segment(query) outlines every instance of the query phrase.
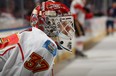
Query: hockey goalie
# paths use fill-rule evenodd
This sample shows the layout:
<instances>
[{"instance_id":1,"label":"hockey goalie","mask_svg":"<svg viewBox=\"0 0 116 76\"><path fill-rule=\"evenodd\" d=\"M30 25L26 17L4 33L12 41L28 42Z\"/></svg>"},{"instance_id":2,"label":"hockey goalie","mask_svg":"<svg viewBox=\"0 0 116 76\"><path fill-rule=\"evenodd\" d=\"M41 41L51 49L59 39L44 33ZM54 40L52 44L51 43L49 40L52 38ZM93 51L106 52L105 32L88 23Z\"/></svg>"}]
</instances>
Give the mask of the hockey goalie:
<instances>
[{"instance_id":1,"label":"hockey goalie","mask_svg":"<svg viewBox=\"0 0 116 76\"><path fill-rule=\"evenodd\" d=\"M57 46L58 46L63 49L70 51L72 49L62 40L69 40L69 43L72 39L74 34L73 24L74 25L73 21L73 17L71 15L69 10L64 4L57 2L51 1L53 0L49 0L45 2L44 2L40 5L34 8L34 9L32 13L30 23L32 26L32 28L26 30L10 36L2 38L0 38L0 76L51 76L52 68L53 68L54 60L57 54L58 49Z\"/></svg>"}]
</instances>

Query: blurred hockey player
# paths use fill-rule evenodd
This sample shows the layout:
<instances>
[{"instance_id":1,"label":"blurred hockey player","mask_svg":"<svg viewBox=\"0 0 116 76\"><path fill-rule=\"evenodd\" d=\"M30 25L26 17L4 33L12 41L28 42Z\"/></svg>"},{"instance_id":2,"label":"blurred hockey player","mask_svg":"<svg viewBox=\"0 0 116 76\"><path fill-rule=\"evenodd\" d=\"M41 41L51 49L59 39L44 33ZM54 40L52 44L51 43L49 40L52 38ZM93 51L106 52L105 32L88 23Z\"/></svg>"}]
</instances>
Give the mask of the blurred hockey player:
<instances>
[{"instance_id":1,"label":"blurred hockey player","mask_svg":"<svg viewBox=\"0 0 116 76\"><path fill-rule=\"evenodd\" d=\"M83 44L85 32L83 26L84 28L85 17L85 13L84 6L86 2L86 0L73 0L71 4L71 5L70 9L73 16L74 16L75 26L74 24L75 30L75 34L76 38L74 39L77 41L74 41L74 45L77 45L73 47L75 48L76 51L75 52L76 57L77 56L86 57L86 55L84 55L83 51L82 53L83 49Z\"/></svg>"},{"instance_id":2,"label":"blurred hockey player","mask_svg":"<svg viewBox=\"0 0 116 76\"><path fill-rule=\"evenodd\" d=\"M29 29L13 35L6 37L0 39L0 61L0 76L51 76L50 74L53 67L55 56L56 58L57 52L57 46L61 47L61 48L69 51L71 49L68 45L68 43L65 47L63 40L62 39L68 40L68 38L70 42L74 34L73 23L73 18L70 13L69 9L63 4L58 2L55 2L51 0L44 2L40 5L35 8L32 13L31 17L31 21L32 28Z\"/></svg>"}]
</instances>

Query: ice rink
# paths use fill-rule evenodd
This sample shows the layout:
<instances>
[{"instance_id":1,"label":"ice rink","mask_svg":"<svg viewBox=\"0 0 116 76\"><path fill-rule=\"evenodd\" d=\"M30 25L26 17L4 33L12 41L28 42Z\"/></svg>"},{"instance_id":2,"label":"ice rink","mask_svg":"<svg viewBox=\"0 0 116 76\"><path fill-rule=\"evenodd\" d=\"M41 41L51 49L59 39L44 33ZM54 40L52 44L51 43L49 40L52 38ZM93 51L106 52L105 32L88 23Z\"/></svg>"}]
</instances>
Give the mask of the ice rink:
<instances>
[{"instance_id":1,"label":"ice rink","mask_svg":"<svg viewBox=\"0 0 116 76\"><path fill-rule=\"evenodd\" d=\"M99 43L94 47L86 52L84 53L88 55L88 58L80 58L74 59L74 61L69 64L64 68L58 72L55 76L116 76L116 33L113 35L105 37L100 43Z\"/></svg>"}]
</instances>

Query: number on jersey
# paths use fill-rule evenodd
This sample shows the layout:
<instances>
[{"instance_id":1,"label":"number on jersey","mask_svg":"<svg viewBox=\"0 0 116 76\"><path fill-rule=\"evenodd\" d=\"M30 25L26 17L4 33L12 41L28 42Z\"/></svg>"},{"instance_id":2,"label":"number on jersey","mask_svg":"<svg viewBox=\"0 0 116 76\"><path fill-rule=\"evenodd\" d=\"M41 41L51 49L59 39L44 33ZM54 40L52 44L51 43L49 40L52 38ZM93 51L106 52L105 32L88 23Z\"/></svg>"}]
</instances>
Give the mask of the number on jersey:
<instances>
[{"instance_id":1,"label":"number on jersey","mask_svg":"<svg viewBox=\"0 0 116 76\"><path fill-rule=\"evenodd\" d=\"M30 57L29 60L24 63L24 67L29 70L30 70L34 73L48 70L49 69L49 65L45 59L44 59L39 55L33 52Z\"/></svg>"}]
</instances>

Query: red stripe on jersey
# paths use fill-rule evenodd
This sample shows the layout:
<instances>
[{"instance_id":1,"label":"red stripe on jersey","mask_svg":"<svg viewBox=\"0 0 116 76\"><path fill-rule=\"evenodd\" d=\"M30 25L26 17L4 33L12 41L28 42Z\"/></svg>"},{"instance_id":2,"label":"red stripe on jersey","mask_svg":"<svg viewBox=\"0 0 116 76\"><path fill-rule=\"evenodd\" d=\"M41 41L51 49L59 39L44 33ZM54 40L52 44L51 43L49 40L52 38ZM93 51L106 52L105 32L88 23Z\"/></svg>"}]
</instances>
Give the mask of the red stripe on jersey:
<instances>
[{"instance_id":1,"label":"red stripe on jersey","mask_svg":"<svg viewBox=\"0 0 116 76\"><path fill-rule=\"evenodd\" d=\"M73 8L83 10L83 7L79 4L77 4L73 6L75 7Z\"/></svg>"},{"instance_id":2,"label":"red stripe on jersey","mask_svg":"<svg viewBox=\"0 0 116 76\"><path fill-rule=\"evenodd\" d=\"M17 43L19 47L22 57L23 62L24 60L24 54L22 49L19 43ZM0 54L0 56L4 56L7 52L14 48L16 48L14 47L16 46L12 47L8 49L2 54Z\"/></svg>"},{"instance_id":3,"label":"red stripe on jersey","mask_svg":"<svg viewBox=\"0 0 116 76\"><path fill-rule=\"evenodd\" d=\"M17 43L19 47L22 57L23 62L24 60L24 55L21 45L18 43Z\"/></svg>"},{"instance_id":4,"label":"red stripe on jersey","mask_svg":"<svg viewBox=\"0 0 116 76\"><path fill-rule=\"evenodd\" d=\"M0 56L4 56L7 52L14 48L16 48L14 47L16 46L12 47L8 49L2 54L0 54Z\"/></svg>"},{"instance_id":5,"label":"red stripe on jersey","mask_svg":"<svg viewBox=\"0 0 116 76\"><path fill-rule=\"evenodd\" d=\"M84 6L79 5L81 4L77 4L73 6L75 7L73 8L81 10L84 14L85 12L85 11L83 7Z\"/></svg>"}]
</instances>

